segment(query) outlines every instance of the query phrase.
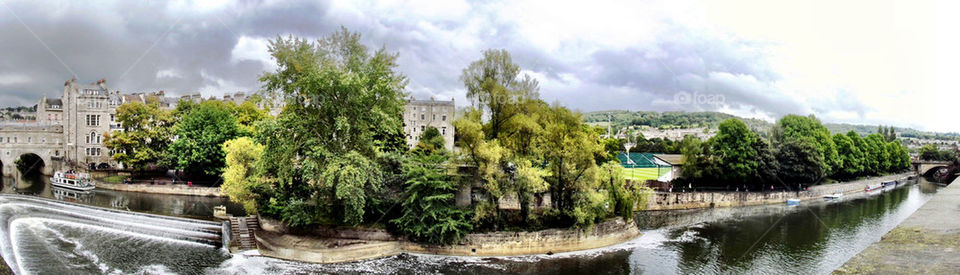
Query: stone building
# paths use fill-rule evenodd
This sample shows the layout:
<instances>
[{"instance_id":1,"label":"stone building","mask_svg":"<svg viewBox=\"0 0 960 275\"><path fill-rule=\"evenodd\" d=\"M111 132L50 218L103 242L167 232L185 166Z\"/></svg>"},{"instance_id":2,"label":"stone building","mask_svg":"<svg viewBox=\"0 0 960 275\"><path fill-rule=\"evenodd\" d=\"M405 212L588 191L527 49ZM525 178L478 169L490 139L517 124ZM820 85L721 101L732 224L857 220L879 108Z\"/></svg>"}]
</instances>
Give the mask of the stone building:
<instances>
[{"instance_id":1,"label":"stone building","mask_svg":"<svg viewBox=\"0 0 960 275\"><path fill-rule=\"evenodd\" d=\"M453 150L454 144L454 136L455 130L452 124L455 118L456 109L454 100L444 101L438 101L431 97L430 100L417 100L411 97L406 105L403 117L405 135L408 146L412 148L419 142L419 138L428 127L434 127L439 130L444 139L446 150Z\"/></svg>"},{"instance_id":2,"label":"stone building","mask_svg":"<svg viewBox=\"0 0 960 275\"><path fill-rule=\"evenodd\" d=\"M80 84L74 79L64 83L64 91L61 98L42 98L37 107L37 121L41 124L63 126L63 148L61 157L78 165L89 164L94 166L109 167L114 165L108 151L103 145L103 135L111 130L111 126L115 120L116 108L122 102L117 94L111 94L106 86L106 81L102 79L90 84Z\"/></svg>"}]
</instances>

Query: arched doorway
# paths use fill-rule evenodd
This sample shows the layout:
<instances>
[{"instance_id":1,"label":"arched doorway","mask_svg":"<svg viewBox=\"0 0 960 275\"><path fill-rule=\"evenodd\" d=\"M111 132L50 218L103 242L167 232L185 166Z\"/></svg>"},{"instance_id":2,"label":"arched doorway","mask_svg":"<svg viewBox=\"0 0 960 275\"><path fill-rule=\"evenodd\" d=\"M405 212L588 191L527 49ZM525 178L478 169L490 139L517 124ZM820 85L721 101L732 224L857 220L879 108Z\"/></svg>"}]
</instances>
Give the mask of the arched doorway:
<instances>
[{"instance_id":1,"label":"arched doorway","mask_svg":"<svg viewBox=\"0 0 960 275\"><path fill-rule=\"evenodd\" d=\"M41 175L44 168L46 164L40 156L36 154L32 153L27 153L21 155L15 162L15 166L22 175L27 176L32 176Z\"/></svg>"},{"instance_id":2,"label":"arched doorway","mask_svg":"<svg viewBox=\"0 0 960 275\"><path fill-rule=\"evenodd\" d=\"M110 165L106 163L100 163L100 164L96 166L97 170L105 170L110 169Z\"/></svg>"}]
</instances>

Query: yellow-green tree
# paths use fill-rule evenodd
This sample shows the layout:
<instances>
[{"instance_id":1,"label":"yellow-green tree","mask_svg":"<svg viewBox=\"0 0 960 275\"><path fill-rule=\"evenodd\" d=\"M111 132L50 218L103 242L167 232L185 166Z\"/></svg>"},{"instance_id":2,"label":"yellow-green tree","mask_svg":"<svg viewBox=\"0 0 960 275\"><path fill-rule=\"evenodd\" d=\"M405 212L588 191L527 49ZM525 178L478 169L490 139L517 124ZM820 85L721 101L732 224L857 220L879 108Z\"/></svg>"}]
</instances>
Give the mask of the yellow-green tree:
<instances>
[{"instance_id":1,"label":"yellow-green tree","mask_svg":"<svg viewBox=\"0 0 960 275\"><path fill-rule=\"evenodd\" d=\"M241 204L249 214L257 213L257 205L256 201L259 196L253 191L259 183L259 177L256 172L255 165L261 158L264 151L264 145L256 144L250 137L242 137L237 139L229 140L223 144L222 149L226 155L226 166L224 170L223 177L224 182L220 187L222 193L227 195L231 201Z\"/></svg>"}]
</instances>

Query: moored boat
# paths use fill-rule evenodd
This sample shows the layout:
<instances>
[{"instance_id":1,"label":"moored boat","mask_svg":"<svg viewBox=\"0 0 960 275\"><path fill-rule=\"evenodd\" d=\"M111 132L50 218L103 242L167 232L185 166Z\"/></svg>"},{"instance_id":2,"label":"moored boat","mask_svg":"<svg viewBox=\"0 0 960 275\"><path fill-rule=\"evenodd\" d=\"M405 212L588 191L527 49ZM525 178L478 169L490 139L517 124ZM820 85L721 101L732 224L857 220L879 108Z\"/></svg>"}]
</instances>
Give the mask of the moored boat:
<instances>
[{"instance_id":1,"label":"moored boat","mask_svg":"<svg viewBox=\"0 0 960 275\"><path fill-rule=\"evenodd\" d=\"M786 202L787 205L790 206L795 206L800 204L800 200L798 199L788 199Z\"/></svg>"},{"instance_id":2,"label":"moored boat","mask_svg":"<svg viewBox=\"0 0 960 275\"><path fill-rule=\"evenodd\" d=\"M873 184L871 185L867 185L865 188L865 192L869 192L878 190L882 188L884 186L880 184Z\"/></svg>"},{"instance_id":3,"label":"moored boat","mask_svg":"<svg viewBox=\"0 0 960 275\"><path fill-rule=\"evenodd\" d=\"M843 197L843 193L839 192L836 192L836 193L824 196L825 199L839 199Z\"/></svg>"},{"instance_id":4,"label":"moored boat","mask_svg":"<svg viewBox=\"0 0 960 275\"><path fill-rule=\"evenodd\" d=\"M74 190L85 191L89 191L95 189L95 185L87 174L79 173L72 171L61 172L57 171L51 179L51 185L55 186Z\"/></svg>"}]
</instances>

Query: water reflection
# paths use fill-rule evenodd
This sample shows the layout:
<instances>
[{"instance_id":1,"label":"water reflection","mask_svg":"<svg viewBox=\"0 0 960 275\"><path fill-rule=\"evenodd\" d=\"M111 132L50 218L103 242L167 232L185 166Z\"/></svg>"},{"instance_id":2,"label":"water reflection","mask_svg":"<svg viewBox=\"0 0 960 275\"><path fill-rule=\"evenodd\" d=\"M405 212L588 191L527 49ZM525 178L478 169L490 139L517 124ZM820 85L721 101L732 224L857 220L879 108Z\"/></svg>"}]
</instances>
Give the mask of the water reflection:
<instances>
[{"instance_id":1,"label":"water reflection","mask_svg":"<svg viewBox=\"0 0 960 275\"><path fill-rule=\"evenodd\" d=\"M329 273L338 274L377 273L393 274L402 273L489 274L516 273L551 274L624 274L628 273L661 274L691 273L698 274L739 273L754 274L827 274L864 249L913 213L936 193L938 187L921 179L919 183L884 193L851 195L836 201L808 200L795 207L780 205L676 211L643 212L636 216L644 234L640 238L616 246L581 252L511 257L455 257L405 254L386 258L348 263L320 265L279 260L252 255L234 255L227 259L217 259L219 266L204 271L210 273L268 273L275 274ZM85 203L109 208L190 216L210 216L213 206L224 203L224 199L144 194L96 190ZM35 182L14 182L5 178L2 193L31 193L40 196L55 197L46 184ZM243 210L237 205L227 204L230 212L237 213ZM174 256L180 252L170 251L158 255ZM215 262L206 262L200 265L214 266ZM189 270L184 267L174 270Z\"/></svg>"},{"instance_id":2,"label":"water reflection","mask_svg":"<svg viewBox=\"0 0 960 275\"><path fill-rule=\"evenodd\" d=\"M214 206L221 205L227 206L227 212L234 215L245 215L242 206L232 203L226 198L154 194L97 189L92 191L82 192L51 186L49 177L43 176L35 176L31 177L3 177L0 193L30 195L109 208L139 212L207 219L212 219Z\"/></svg>"}]
</instances>

